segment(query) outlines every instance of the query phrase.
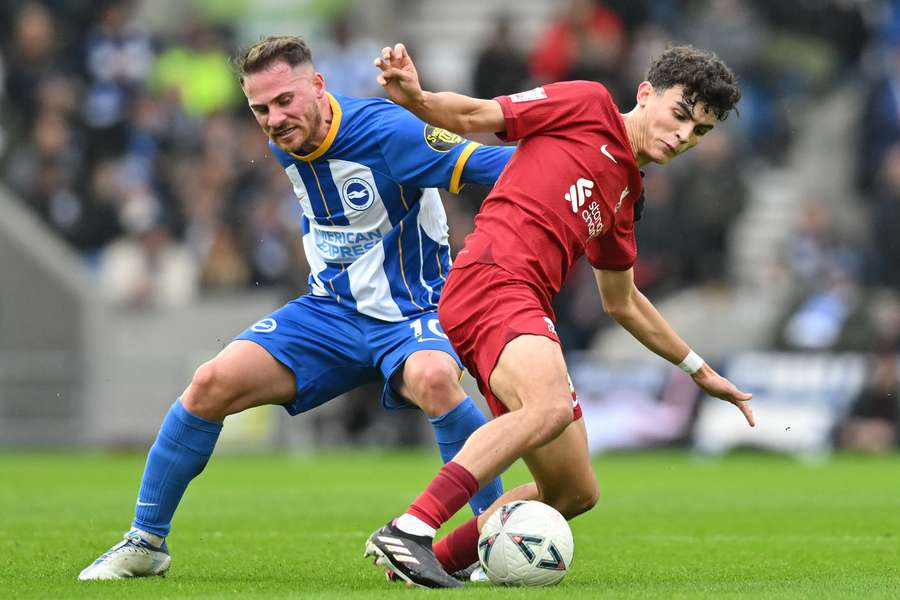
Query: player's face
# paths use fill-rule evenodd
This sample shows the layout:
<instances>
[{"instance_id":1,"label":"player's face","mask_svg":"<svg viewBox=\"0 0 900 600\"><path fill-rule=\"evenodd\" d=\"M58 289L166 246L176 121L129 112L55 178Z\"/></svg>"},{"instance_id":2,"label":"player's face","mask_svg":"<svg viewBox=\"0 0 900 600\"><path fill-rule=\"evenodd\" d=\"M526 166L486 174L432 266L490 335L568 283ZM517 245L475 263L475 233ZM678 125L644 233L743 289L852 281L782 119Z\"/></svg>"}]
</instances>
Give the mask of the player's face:
<instances>
[{"instance_id":1,"label":"player's face","mask_svg":"<svg viewBox=\"0 0 900 600\"><path fill-rule=\"evenodd\" d=\"M717 121L716 116L706 110L705 106L697 104L692 107L683 99L683 86L677 86L661 91L656 90L650 83L644 81L638 89L638 102L643 108L642 132L638 158L645 162L654 162L663 165L676 156L685 152L697 144L701 138L709 132Z\"/></svg>"},{"instance_id":2,"label":"player's face","mask_svg":"<svg viewBox=\"0 0 900 600\"><path fill-rule=\"evenodd\" d=\"M262 71L245 76L242 88L257 121L263 130L278 147L288 152L312 152L324 139L327 129L323 121L320 103L325 99L325 88L323 76L315 71L311 65L300 65L293 67L282 61L277 61Z\"/></svg>"}]
</instances>

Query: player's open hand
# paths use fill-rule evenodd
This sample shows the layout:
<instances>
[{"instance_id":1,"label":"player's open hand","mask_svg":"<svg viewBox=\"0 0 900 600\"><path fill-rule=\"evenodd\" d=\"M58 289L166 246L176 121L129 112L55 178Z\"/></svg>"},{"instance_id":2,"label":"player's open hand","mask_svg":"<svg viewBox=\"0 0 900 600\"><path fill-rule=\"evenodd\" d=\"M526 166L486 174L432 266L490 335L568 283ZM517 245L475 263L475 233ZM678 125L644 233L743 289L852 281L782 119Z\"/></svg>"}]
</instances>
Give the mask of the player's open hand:
<instances>
[{"instance_id":1,"label":"player's open hand","mask_svg":"<svg viewBox=\"0 0 900 600\"><path fill-rule=\"evenodd\" d=\"M401 43L397 43L393 48L385 47L381 50L381 56L375 59L374 63L381 71L377 78L378 83L383 86L391 99L398 104L409 107L421 102L423 95L415 65L407 52L405 46Z\"/></svg>"},{"instance_id":2,"label":"player's open hand","mask_svg":"<svg viewBox=\"0 0 900 600\"><path fill-rule=\"evenodd\" d=\"M755 420L751 409L748 403L752 399L752 394L741 391L730 381L713 370L708 364L704 364L692 377L697 385L709 395L726 401L736 406L744 416L750 426L755 428Z\"/></svg>"}]
</instances>

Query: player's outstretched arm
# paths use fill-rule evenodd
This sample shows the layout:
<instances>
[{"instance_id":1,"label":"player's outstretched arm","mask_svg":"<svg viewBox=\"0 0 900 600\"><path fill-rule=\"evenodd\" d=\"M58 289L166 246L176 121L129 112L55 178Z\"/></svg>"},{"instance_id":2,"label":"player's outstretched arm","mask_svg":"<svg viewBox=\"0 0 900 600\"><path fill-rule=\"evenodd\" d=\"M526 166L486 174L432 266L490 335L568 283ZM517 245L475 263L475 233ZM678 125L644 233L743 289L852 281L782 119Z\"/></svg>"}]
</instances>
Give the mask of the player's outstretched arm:
<instances>
[{"instance_id":1,"label":"player's outstretched arm","mask_svg":"<svg viewBox=\"0 0 900 600\"><path fill-rule=\"evenodd\" d=\"M505 124L503 114L499 103L493 100L478 99L450 92L433 93L422 90L414 63L403 45L398 43L393 48L387 47L382 49L381 56L375 59L374 63L381 71L377 78L378 83L383 86L391 100L409 110L428 123L464 135L477 132L492 133L505 131Z\"/></svg>"},{"instance_id":2,"label":"player's outstretched arm","mask_svg":"<svg viewBox=\"0 0 900 600\"><path fill-rule=\"evenodd\" d=\"M632 268L624 271L601 270L595 269L595 275L605 311L645 346L660 356L675 364L692 361L689 356L700 363L699 368L691 376L695 383L709 395L734 404L742 413L750 426L755 426L754 416L748 402L753 396L740 390L733 383L720 375L693 353L687 344L672 328L646 297L635 287Z\"/></svg>"}]
</instances>

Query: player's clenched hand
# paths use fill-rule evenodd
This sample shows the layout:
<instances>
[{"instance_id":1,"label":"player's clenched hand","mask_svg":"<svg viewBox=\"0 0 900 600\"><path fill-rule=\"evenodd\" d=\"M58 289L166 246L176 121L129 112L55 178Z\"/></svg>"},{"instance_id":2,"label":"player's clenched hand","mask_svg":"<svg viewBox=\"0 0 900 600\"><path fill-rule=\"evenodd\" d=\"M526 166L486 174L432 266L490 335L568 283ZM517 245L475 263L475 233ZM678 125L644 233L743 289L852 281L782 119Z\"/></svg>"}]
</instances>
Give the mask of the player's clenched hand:
<instances>
[{"instance_id":1,"label":"player's clenched hand","mask_svg":"<svg viewBox=\"0 0 900 600\"><path fill-rule=\"evenodd\" d=\"M375 59L374 63L381 71L377 78L378 83L383 86L391 99L398 104L408 107L420 103L423 95L416 69L403 44L399 43L392 48L384 47L381 51L381 56Z\"/></svg>"},{"instance_id":2,"label":"player's clenched hand","mask_svg":"<svg viewBox=\"0 0 900 600\"><path fill-rule=\"evenodd\" d=\"M704 364L692 377L697 385L709 395L731 403L739 409L751 427L755 426L754 416L748 402L752 399L752 394L741 391L731 382L714 371L708 364Z\"/></svg>"}]
</instances>

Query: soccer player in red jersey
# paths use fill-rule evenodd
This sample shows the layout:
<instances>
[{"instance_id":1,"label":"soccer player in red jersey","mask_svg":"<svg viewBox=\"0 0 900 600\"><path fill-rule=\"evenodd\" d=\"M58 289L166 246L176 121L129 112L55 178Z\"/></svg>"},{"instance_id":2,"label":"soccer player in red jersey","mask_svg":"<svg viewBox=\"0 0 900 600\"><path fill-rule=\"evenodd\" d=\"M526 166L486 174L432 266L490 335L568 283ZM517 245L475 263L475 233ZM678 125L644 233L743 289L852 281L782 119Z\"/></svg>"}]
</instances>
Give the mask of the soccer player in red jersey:
<instances>
[{"instance_id":1,"label":"soccer player in red jersey","mask_svg":"<svg viewBox=\"0 0 900 600\"><path fill-rule=\"evenodd\" d=\"M402 44L381 51L379 80L392 99L431 124L462 134L493 131L503 140L519 140L518 148L477 215L474 228L456 259L439 304L439 318L452 343L482 391L495 418L478 429L401 516L371 535L366 552L412 585L451 588L461 584L446 575L477 560L477 531L491 510L459 527L431 548L435 532L484 484L522 457L535 481L507 492L491 509L516 499L538 499L554 507L570 519L594 507L600 491L590 461L584 424L568 377L551 304L576 260L585 255L593 267L604 310L649 349L685 370L705 393L736 405L751 427L755 425L747 394L709 367L678 335L634 284L634 204L642 189L639 167L652 162L663 164L691 148L733 109L740 97L734 74L714 55L689 47L671 47L652 63L646 80L637 87L635 108L622 115L604 86L587 80L556 83L488 101L451 93L428 93L421 89L415 67Z\"/></svg>"}]
</instances>

